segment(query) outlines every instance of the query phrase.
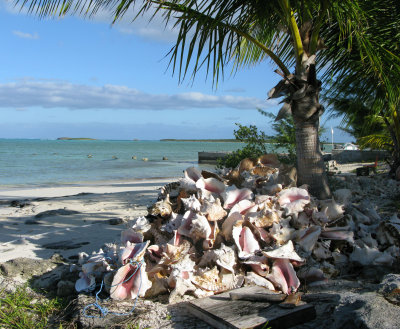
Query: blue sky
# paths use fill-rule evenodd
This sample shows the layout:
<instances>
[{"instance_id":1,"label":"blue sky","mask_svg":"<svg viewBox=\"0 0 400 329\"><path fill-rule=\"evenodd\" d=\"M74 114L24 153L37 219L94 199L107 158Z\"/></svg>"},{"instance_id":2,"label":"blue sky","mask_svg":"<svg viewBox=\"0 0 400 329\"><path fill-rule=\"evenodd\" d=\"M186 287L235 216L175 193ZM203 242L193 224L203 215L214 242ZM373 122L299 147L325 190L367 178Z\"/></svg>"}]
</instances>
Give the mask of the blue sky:
<instances>
[{"instance_id":1,"label":"blue sky","mask_svg":"<svg viewBox=\"0 0 400 329\"><path fill-rule=\"evenodd\" d=\"M227 74L215 90L210 79L206 79L205 72L201 71L194 81L186 80L181 83L168 67L169 59L165 57L173 43L176 33L157 19L148 25L146 16L133 23L126 20L111 27L111 18L103 14L92 20L74 17L41 20L19 12L0 0L0 26L2 45L0 56L1 69L0 84L0 138L44 138L53 139L61 136L111 139L210 138L232 138L236 122L246 125L254 124L268 134L272 134L270 121L258 113L256 107L277 113L279 106L273 101L266 101L267 93L279 80L279 76L272 71L276 68L266 61L253 68L241 70L234 75ZM338 124L337 120L325 124L334 127L335 142L352 140L335 128ZM326 138L331 141L330 128ZM322 118L322 123L326 122L326 113Z\"/></svg>"}]
</instances>

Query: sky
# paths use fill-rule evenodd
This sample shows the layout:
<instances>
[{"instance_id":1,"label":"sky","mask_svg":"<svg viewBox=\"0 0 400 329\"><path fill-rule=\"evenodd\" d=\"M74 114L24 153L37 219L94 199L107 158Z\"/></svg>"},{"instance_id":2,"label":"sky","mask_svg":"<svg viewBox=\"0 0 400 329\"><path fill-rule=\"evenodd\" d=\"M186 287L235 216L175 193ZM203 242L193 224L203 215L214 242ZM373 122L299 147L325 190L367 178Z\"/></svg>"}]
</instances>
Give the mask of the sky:
<instances>
[{"instance_id":1,"label":"sky","mask_svg":"<svg viewBox=\"0 0 400 329\"><path fill-rule=\"evenodd\" d=\"M129 140L133 139L152 140L167 138L187 139L234 138L233 133L237 123L244 125L255 125L268 135L273 134L270 120L258 113L257 108L277 113L280 107L276 100L267 100L267 93L281 78L273 72L276 67L268 61L251 68L242 69L231 75L231 68L227 67L224 79L220 80L216 89L204 70L200 71L194 80L187 79L181 82L168 66L169 62L167 55L174 42L177 32L158 18L149 23L147 17L142 17L132 23L129 15L123 21L111 26L111 17L104 12L92 19L73 17L40 19L14 8L4 0L0 0L0 32L2 44L0 78L0 138L29 138L52 139L60 137L87 137L99 139ZM334 142L345 142L353 139L336 128L340 120L327 120L329 115L323 114L321 121L328 129L322 140L331 142L331 125L334 129Z\"/></svg>"}]
</instances>

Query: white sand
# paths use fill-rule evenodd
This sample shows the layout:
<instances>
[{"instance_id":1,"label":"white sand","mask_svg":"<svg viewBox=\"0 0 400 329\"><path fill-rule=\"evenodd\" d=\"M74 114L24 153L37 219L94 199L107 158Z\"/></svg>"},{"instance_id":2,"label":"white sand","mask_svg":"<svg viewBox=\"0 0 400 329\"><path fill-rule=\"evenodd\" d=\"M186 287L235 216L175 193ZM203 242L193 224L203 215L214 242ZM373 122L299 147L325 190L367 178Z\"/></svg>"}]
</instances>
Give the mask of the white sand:
<instances>
[{"instance_id":1,"label":"white sand","mask_svg":"<svg viewBox=\"0 0 400 329\"><path fill-rule=\"evenodd\" d=\"M105 243L118 241L125 224L115 225L110 225L109 220L113 218L121 218L126 221L146 214L148 205L156 200L160 187L176 179L171 178L167 179L157 179L139 180L120 183L110 182L48 188L16 189L0 189L0 263L18 257L40 258L44 259L50 257L56 252L67 258L75 256L82 251L89 253L96 251ZM64 215L58 214L36 218L35 216L45 211L63 209L77 212L72 214ZM9 206L12 200L17 200L30 203L22 208ZM26 224L30 221L36 223Z\"/></svg>"}]
</instances>

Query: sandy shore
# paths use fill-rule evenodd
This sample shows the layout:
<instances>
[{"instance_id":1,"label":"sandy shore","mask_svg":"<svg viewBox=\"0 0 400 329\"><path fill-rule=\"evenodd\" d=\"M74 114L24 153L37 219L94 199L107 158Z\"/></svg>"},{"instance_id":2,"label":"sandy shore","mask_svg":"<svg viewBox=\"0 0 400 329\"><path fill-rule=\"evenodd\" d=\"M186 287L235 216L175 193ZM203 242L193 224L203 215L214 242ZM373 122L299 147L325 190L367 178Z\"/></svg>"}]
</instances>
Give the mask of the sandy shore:
<instances>
[{"instance_id":1,"label":"sandy shore","mask_svg":"<svg viewBox=\"0 0 400 329\"><path fill-rule=\"evenodd\" d=\"M129 181L125 182L110 182L92 183L46 188L36 188L24 189L18 188L0 189L0 262L20 257L38 258L45 259L57 253L72 260L80 252L90 253L97 250L105 243L119 241L121 232L127 221L147 214L147 206L155 201L160 187L179 178L168 178ZM354 175L355 168L367 164L353 164L339 165L334 171L343 174Z\"/></svg>"},{"instance_id":2,"label":"sandy shore","mask_svg":"<svg viewBox=\"0 0 400 329\"><path fill-rule=\"evenodd\" d=\"M58 253L67 258L74 259L78 253L83 251L89 253L98 250L103 244L119 240L121 231L127 221L146 214L148 205L155 201L160 187L174 180L172 177L167 179L154 179L131 181L122 183L108 182L96 183L78 186L64 186L49 188L11 189L0 189L0 262L20 257L39 258L43 259L51 257L54 253Z\"/></svg>"}]
</instances>

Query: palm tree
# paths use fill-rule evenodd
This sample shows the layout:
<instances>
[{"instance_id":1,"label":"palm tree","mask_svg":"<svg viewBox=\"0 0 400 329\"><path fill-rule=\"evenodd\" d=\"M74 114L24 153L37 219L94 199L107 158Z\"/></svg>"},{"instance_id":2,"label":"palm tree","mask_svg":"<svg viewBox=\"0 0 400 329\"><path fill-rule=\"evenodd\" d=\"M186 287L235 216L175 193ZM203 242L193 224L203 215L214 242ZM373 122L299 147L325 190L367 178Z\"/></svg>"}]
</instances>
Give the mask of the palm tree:
<instances>
[{"instance_id":1,"label":"palm tree","mask_svg":"<svg viewBox=\"0 0 400 329\"><path fill-rule=\"evenodd\" d=\"M344 115L343 123L357 139L360 146L365 147L383 148L391 152L392 157L390 174L394 173L400 165L400 77L396 67L398 60L392 54L398 55L400 51L400 3L396 0L374 0L361 4L368 8L369 17L364 31L368 36L368 41L374 44L379 43L384 47L375 47L373 55L382 59L382 66L378 72L383 74L376 74L373 67L368 67L363 61L362 52L356 51L347 54L341 60L345 62L348 71L336 76L336 80L326 92L325 98L335 113ZM338 42L332 29L325 37L326 44ZM326 51L325 60L334 60L336 55L331 51Z\"/></svg>"},{"instance_id":2,"label":"palm tree","mask_svg":"<svg viewBox=\"0 0 400 329\"><path fill-rule=\"evenodd\" d=\"M283 78L267 95L271 98L283 97L283 106L279 114L280 118L291 114L295 124L297 163L299 184L308 184L312 193L320 198L328 198L330 194L318 137L319 119L324 110L319 100L321 82L317 77L317 70L322 69L333 74L339 74L344 70L341 61L322 61L324 44L321 36L332 31L341 44L335 45L337 55L342 58L355 47L363 56L366 66L385 79L381 59L373 55L373 49L381 45L369 43L368 35L364 33L364 27L369 17L367 9L359 5L366 0L240 0L172 0L168 1L158 0L78 0L14 0L24 6L28 6L29 11L41 16L74 13L94 16L99 9L113 10L115 17L114 22L135 9L135 15L139 15L147 11L163 15L167 23L172 21L179 30L175 45L170 52L170 64L182 80L190 70L192 79L203 65L211 73L214 82L218 83L219 76L224 74L224 67L232 60L237 70L243 66L259 64L268 58L278 67L275 72Z\"/></svg>"}]
</instances>

